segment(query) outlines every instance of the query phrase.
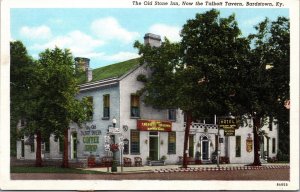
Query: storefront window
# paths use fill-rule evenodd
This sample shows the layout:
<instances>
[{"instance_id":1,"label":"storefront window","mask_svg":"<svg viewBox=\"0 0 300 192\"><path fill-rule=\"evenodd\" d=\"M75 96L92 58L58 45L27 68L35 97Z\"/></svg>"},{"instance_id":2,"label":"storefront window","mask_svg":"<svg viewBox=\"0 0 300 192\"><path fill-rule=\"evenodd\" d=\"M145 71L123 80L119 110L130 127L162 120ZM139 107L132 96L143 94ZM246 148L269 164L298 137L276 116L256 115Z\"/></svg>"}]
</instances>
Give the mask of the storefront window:
<instances>
[{"instance_id":1,"label":"storefront window","mask_svg":"<svg viewBox=\"0 0 300 192\"><path fill-rule=\"evenodd\" d=\"M176 109L169 109L168 112L168 119L174 121L176 121Z\"/></svg>"},{"instance_id":2,"label":"storefront window","mask_svg":"<svg viewBox=\"0 0 300 192\"><path fill-rule=\"evenodd\" d=\"M276 142L275 138L272 138L272 153L275 153L276 151Z\"/></svg>"},{"instance_id":3,"label":"storefront window","mask_svg":"<svg viewBox=\"0 0 300 192\"><path fill-rule=\"evenodd\" d=\"M140 99L138 95L136 95L132 94L131 97L131 117L140 117L140 106L139 108Z\"/></svg>"},{"instance_id":4,"label":"storefront window","mask_svg":"<svg viewBox=\"0 0 300 192\"><path fill-rule=\"evenodd\" d=\"M108 93L107 95L103 95L103 117L105 118L109 118L110 116L110 96Z\"/></svg>"},{"instance_id":5,"label":"storefront window","mask_svg":"<svg viewBox=\"0 0 300 192\"><path fill-rule=\"evenodd\" d=\"M236 136L236 157L241 157L241 136Z\"/></svg>"},{"instance_id":6,"label":"storefront window","mask_svg":"<svg viewBox=\"0 0 300 192\"><path fill-rule=\"evenodd\" d=\"M139 154L140 152L140 132L135 130L131 130L131 139L130 137L131 143L131 154Z\"/></svg>"},{"instance_id":7,"label":"storefront window","mask_svg":"<svg viewBox=\"0 0 300 192\"><path fill-rule=\"evenodd\" d=\"M168 154L176 154L176 132L169 132L168 137Z\"/></svg>"}]
</instances>

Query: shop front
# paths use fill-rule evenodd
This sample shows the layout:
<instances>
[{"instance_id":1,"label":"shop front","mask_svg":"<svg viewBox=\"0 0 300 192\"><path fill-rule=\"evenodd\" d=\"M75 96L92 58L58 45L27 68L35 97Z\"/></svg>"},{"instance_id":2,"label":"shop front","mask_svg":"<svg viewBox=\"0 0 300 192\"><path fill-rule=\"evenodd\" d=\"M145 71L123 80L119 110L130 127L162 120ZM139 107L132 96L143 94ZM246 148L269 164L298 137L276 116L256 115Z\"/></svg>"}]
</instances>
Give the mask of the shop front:
<instances>
[{"instance_id":1,"label":"shop front","mask_svg":"<svg viewBox=\"0 0 300 192\"><path fill-rule=\"evenodd\" d=\"M168 121L154 120L137 120L137 129L140 131L148 132L148 137L147 141L149 141L148 145L149 153L148 158L154 161L158 161L162 156L161 151L161 147L163 147L164 143L163 144L164 138L161 133L167 132L171 132L172 130L172 122Z\"/></svg>"}]
</instances>

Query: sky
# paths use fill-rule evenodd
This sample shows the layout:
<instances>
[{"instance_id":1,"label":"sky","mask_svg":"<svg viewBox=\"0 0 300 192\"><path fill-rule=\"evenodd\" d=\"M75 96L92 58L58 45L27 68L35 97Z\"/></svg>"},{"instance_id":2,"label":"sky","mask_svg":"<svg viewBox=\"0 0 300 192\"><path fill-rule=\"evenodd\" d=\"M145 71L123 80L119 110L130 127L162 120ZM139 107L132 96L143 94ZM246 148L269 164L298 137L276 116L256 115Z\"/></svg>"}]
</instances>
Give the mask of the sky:
<instances>
[{"instance_id":1,"label":"sky","mask_svg":"<svg viewBox=\"0 0 300 192\"><path fill-rule=\"evenodd\" d=\"M206 8L188 9L181 8L179 9L152 9L142 8L138 9L128 8L99 8L95 9L55 8L37 8L33 9L27 8L13 8L10 13L11 27L11 41L20 40L24 43L29 53L33 58L38 59L38 55L47 48L53 48L56 46L60 48L69 48L74 57L86 57L91 59L90 66L92 69L138 57L138 50L133 47L133 43L137 40L143 43L143 38L146 33L152 33L160 35L162 38L165 36L172 41L180 41L179 32L188 19L193 19L197 13L201 13L210 10ZM275 20L279 16L289 17L289 9L273 9L254 8L250 9L241 8L225 9L219 9L222 17L227 17L234 13L243 36L246 36L250 33L255 33L254 26L263 20L267 17L271 20Z\"/></svg>"}]
</instances>

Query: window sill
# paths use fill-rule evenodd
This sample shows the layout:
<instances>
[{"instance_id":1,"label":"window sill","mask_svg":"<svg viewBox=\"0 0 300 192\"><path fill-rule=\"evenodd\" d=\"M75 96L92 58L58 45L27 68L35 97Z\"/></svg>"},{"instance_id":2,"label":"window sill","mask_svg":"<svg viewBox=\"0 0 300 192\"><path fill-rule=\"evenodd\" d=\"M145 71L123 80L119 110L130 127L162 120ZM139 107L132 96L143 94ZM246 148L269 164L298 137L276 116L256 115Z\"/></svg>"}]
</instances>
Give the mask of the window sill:
<instances>
[{"instance_id":1,"label":"window sill","mask_svg":"<svg viewBox=\"0 0 300 192\"><path fill-rule=\"evenodd\" d=\"M170 119L167 121L176 122L176 118L175 120Z\"/></svg>"},{"instance_id":2,"label":"window sill","mask_svg":"<svg viewBox=\"0 0 300 192\"><path fill-rule=\"evenodd\" d=\"M176 155L176 153L167 153L167 155Z\"/></svg>"},{"instance_id":3,"label":"window sill","mask_svg":"<svg viewBox=\"0 0 300 192\"><path fill-rule=\"evenodd\" d=\"M109 120L111 118L109 117L102 117L102 120Z\"/></svg>"},{"instance_id":4,"label":"window sill","mask_svg":"<svg viewBox=\"0 0 300 192\"><path fill-rule=\"evenodd\" d=\"M129 155L142 155L139 153L132 153Z\"/></svg>"},{"instance_id":5,"label":"window sill","mask_svg":"<svg viewBox=\"0 0 300 192\"><path fill-rule=\"evenodd\" d=\"M141 117L130 117L130 119L141 119Z\"/></svg>"}]
</instances>

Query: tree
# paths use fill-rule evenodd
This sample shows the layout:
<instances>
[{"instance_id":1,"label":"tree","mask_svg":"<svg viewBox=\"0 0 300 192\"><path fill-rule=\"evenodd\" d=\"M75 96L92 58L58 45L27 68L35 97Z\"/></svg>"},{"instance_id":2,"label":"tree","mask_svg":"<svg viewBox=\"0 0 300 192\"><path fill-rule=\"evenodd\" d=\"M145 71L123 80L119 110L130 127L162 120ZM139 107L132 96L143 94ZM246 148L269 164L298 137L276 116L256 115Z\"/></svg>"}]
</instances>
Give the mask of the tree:
<instances>
[{"instance_id":1,"label":"tree","mask_svg":"<svg viewBox=\"0 0 300 192\"><path fill-rule=\"evenodd\" d=\"M75 67L71 53L67 50L60 50L58 47L53 50L48 49L41 53L38 61L36 62L29 56L25 47L20 41L10 43L11 53L11 139L12 152L15 150L15 142L17 138L23 135L31 136L36 134L36 141L37 145L36 154L36 166L42 166L41 149L41 145L42 141L49 138L51 134L61 138L64 134L64 154L63 167L68 167L68 128L71 122L79 124L88 118L88 111L92 110L86 98L80 101L75 98L78 92L77 73L75 71ZM21 118L26 120L26 125L17 135L17 124Z\"/></svg>"},{"instance_id":2,"label":"tree","mask_svg":"<svg viewBox=\"0 0 300 192\"><path fill-rule=\"evenodd\" d=\"M11 140L11 155L16 156L16 141L20 136L17 131L17 124L21 119L25 120L28 112L28 107L30 99L30 89L32 86L33 72L34 62L32 58L28 54L26 48L21 41L15 41L10 43L10 58L11 62L10 75L10 107L11 114L10 115L11 119L10 123L11 127L10 126L11 132L10 130Z\"/></svg>"},{"instance_id":3,"label":"tree","mask_svg":"<svg viewBox=\"0 0 300 192\"><path fill-rule=\"evenodd\" d=\"M268 19L256 26L258 33L247 37L243 37L233 14L227 18L220 18L220 12L213 9L201 14L196 14L195 19L188 20L181 31L182 40L178 43L171 43L166 39L160 47L153 47L136 42L135 46L141 55L141 62L146 64L153 73L147 78L142 78L146 86L139 92L143 95L145 103L158 108L179 108L184 111L187 117L184 142L183 167L187 167L187 149L189 130L192 121L206 115L226 115L230 113L238 117L253 118L254 150L254 160L252 165L260 165L259 154L259 134L264 120L268 116L286 118L286 113L282 113L283 102L289 98L289 28L288 19L280 18L270 25ZM277 85L281 89L276 89Z\"/></svg>"},{"instance_id":4,"label":"tree","mask_svg":"<svg viewBox=\"0 0 300 192\"><path fill-rule=\"evenodd\" d=\"M64 135L64 150L62 167L68 167L68 130L70 123L74 122L79 124L88 118L87 110L90 110L90 106L87 107L87 100L80 101L75 98L79 90L75 71L75 67L72 55L69 50L62 50L56 47L55 49L51 50L47 49L40 54L39 62L38 62L40 81L39 88L40 86L40 107L43 112L41 115L41 120L38 124L43 128L43 132L46 138L49 138L50 134L59 135Z\"/></svg>"},{"instance_id":5,"label":"tree","mask_svg":"<svg viewBox=\"0 0 300 192\"><path fill-rule=\"evenodd\" d=\"M290 80L289 71L289 64L290 62L289 57L290 53L289 48L289 19L282 17L278 17L277 21L270 22L267 18L256 26L257 34L253 34L248 37L252 41L254 46L250 53L249 62L244 65L242 71L244 72L242 76L244 90L242 90L243 96L239 95L244 101L244 111L253 116L254 130L253 128L254 138L254 160L253 165L260 165L259 154L258 155L259 147L259 139L258 134L259 130L263 125L263 119L267 117L273 117L279 121L282 126L280 131L288 130L289 126L289 116L288 112L284 107L284 102L289 99L289 78Z\"/></svg>"},{"instance_id":6,"label":"tree","mask_svg":"<svg viewBox=\"0 0 300 192\"><path fill-rule=\"evenodd\" d=\"M185 133L183 157L183 167L187 167L187 151L189 131L192 121L204 115L212 115L216 114L223 115L231 112L235 112L236 108L231 101L231 96L235 94L236 87L239 85L239 80L235 78L237 71L237 67L242 61L249 48L247 39L240 37L240 31L235 20L234 14L226 18L219 18L219 11L213 9L202 14L196 14L196 18L187 21L181 32L182 39L180 43L171 43L166 39L160 47L151 47L148 45L143 45L137 42L134 47L139 48L139 52L142 56L140 60L152 69L152 73L145 83L145 88L142 90L146 103L158 108L180 108L186 114L187 118Z\"/></svg>"}]
</instances>

